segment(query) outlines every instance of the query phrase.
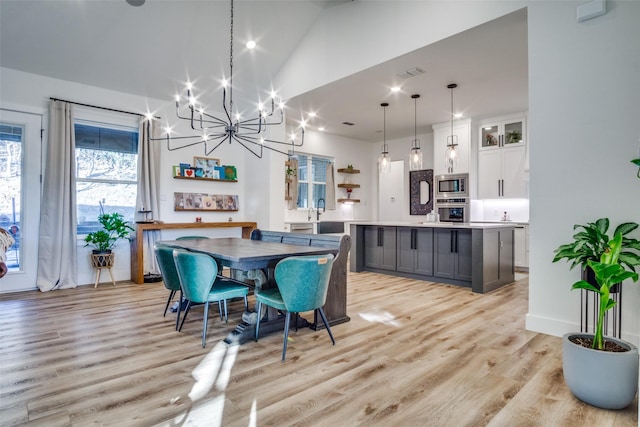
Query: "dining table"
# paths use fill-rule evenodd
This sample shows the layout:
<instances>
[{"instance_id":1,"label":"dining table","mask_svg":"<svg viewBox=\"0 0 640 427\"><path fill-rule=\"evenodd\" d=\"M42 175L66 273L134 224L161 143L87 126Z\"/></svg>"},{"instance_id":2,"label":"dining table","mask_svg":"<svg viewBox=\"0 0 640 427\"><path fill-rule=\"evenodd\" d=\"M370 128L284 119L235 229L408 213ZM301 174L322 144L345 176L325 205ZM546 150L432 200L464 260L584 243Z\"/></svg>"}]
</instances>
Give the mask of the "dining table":
<instances>
[{"instance_id":1,"label":"dining table","mask_svg":"<svg viewBox=\"0 0 640 427\"><path fill-rule=\"evenodd\" d=\"M308 246L239 238L211 238L209 239L175 240L158 241L158 244L180 249L207 254L216 260L219 266L228 267L232 271L237 270L242 271L261 270L266 278L266 282L259 285L263 288L276 287L273 271L277 263L282 259L293 256L315 255L332 253L336 256L338 249L328 247ZM234 343L241 344L255 338L255 324L250 324L244 320L223 340L228 344ZM260 324L260 336L284 329L284 317L271 308L263 317ZM308 321L299 315L297 327L306 327L310 325ZM233 274L229 277L222 277L218 280L235 280ZM247 286L251 283L241 282Z\"/></svg>"}]
</instances>

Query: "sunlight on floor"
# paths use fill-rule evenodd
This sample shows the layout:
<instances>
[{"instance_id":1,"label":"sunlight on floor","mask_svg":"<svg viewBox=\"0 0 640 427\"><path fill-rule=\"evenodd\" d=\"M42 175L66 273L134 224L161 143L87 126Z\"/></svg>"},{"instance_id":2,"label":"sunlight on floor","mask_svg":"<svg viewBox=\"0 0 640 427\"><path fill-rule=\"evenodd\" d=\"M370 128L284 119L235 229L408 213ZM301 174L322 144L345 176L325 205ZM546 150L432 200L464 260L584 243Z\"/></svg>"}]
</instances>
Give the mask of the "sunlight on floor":
<instances>
[{"instance_id":1,"label":"sunlight on floor","mask_svg":"<svg viewBox=\"0 0 640 427\"><path fill-rule=\"evenodd\" d=\"M236 359L239 348L238 344L227 345L224 341L220 341L207 353L203 359L195 368L192 373L195 382L188 396L193 403L185 412L173 418L173 425L180 425L216 427L221 426L225 400L225 392L229 382L231 371ZM203 400L214 387L220 393L211 399ZM177 404L181 399L181 395L171 399L171 404Z\"/></svg>"},{"instance_id":2,"label":"sunlight on floor","mask_svg":"<svg viewBox=\"0 0 640 427\"><path fill-rule=\"evenodd\" d=\"M361 318L372 323L380 323L385 325L392 326L399 328L402 326L399 322L395 320L395 316L388 312L384 311L385 312L368 312L358 313Z\"/></svg>"}]
</instances>

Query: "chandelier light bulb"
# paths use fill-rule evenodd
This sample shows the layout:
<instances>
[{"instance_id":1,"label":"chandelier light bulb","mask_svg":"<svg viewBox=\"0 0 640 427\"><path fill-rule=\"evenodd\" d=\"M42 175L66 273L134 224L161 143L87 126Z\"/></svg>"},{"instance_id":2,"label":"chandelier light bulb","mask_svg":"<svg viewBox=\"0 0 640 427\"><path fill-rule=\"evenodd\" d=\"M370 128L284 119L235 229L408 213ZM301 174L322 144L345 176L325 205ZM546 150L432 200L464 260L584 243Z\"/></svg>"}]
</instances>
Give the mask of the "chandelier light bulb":
<instances>
[{"instance_id":1,"label":"chandelier light bulb","mask_svg":"<svg viewBox=\"0 0 640 427\"><path fill-rule=\"evenodd\" d=\"M165 126L165 130L164 128L166 134L169 135L171 135L171 129L168 125L166 128Z\"/></svg>"},{"instance_id":2,"label":"chandelier light bulb","mask_svg":"<svg viewBox=\"0 0 640 427\"><path fill-rule=\"evenodd\" d=\"M221 83L223 87L223 88L227 88L228 86L228 81L226 79L222 79Z\"/></svg>"},{"instance_id":3,"label":"chandelier light bulb","mask_svg":"<svg viewBox=\"0 0 640 427\"><path fill-rule=\"evenodd\" d=\"M251 40L246 43L246 47L249 49L254 49L256 46L256 42L252 40Z\"/></svg>"},{"instance_id":4,"label":"chandelier light bulb","mask_svg":"<svg viewBox=\"0 0 640 427\"><path fill-rule=\"evenodd\" d=\"M191 82L189 80L186 85L188 91L191 91L193 88L193 86Z\"/></svg>"}]
</instances>

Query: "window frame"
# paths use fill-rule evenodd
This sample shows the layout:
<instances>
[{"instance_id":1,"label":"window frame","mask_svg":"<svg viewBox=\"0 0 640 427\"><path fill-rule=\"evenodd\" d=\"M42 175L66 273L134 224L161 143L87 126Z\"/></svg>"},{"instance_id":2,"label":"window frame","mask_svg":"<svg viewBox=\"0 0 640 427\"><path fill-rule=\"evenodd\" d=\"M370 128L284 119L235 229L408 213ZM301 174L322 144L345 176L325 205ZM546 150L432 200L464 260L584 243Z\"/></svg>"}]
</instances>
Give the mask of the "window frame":
<instances>
[{"instance_id":1,"label":"window frame","mask_svg":"<svg viewBox=\"0 0 640 427\"><path fill-rule=\"evenodd\" d=\"M307 159L307 180L301 180L298 174L298 195L301 194L300 187L301 184L307 186L307 206L300 206L300 196L295 207L302 210L317 209L316 203L319 198L315 197L314 185L320 185L324 186L325 190L324 194L326 195L326 176L324 182L313 180L313 163L314 159L322 160L335 165L335 158L330 156L320 155L301 152L294 153L289 153L290 157L293 157L300 162L300 156L305 156ZM298 167L300 169L300 163Z\"/></svg>"},{"instance_id":2,"label":"window frame","mask_svg":"<svg viewBox=\"0 0 640 427\"><path fill-rule=\"evenodd\" d=\"M74 134L76 125L83 125L101 128L131 132L138 134L138 140L135 154L136 158L136 180L126 179L82 178L78 177L78 165L76 164L75 178L76 184L76 212L78 212L78 183L114 184L117 185L134 185L137 189L138 180L139 150L140 138L138 117L125 114L108 111L101 111L84 107L76 107L74 117ZM76 224L76 229L78 237L84 237L88 232L95 231L91 228L100 229L99 224L94 227L86 224L90 221L80 222L80 215L77 215ZM135 217L135 201L133 202L134 215L131 219L132 222ZM74 156L77 156L75 151L79 147L74 147ZM96 150L99 151L109 151L107 150Z\"/></svg>"}]
</instances>

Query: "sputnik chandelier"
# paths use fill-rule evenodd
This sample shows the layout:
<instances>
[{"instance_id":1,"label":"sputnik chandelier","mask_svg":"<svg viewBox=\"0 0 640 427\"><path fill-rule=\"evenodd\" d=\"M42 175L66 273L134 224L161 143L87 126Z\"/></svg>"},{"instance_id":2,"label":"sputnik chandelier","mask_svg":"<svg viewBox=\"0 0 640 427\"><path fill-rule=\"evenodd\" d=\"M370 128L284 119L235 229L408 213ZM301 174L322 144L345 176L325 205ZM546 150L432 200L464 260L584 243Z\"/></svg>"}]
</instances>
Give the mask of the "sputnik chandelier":
<instances>
[{"instance_id":1,"label":"sputnik chandelier","mask_svg":"<svg viewBox=\"0 0 640 427\"><path fill-rule=\"evenodd\" d=\"M199 133L195 135L173 136L170 128L165 128L165 136L161 138L149 138L153 141L167 141L167 150L172 151L185 148L199 144L204 144L204 153L208 155L222 145L225 141L238 143L258 158L262 158L265 149L277 152L286 155L291 155L283 148L275 148L273 144L289 147L288 150L294 151L296 147L302 146L304 142L304 122L301 123L299 141L296 135L292 133L288 142L268 138L267 131L272 127L282 125L284 120L284 103L279 99L276 106L276 92L271 92L269 102L270 106L266 108L262 102L258 103L257 116L247 119L242 119L239 113L233 114L233 36L234 0L230 1L230 31L229 80L222 79L222 107L225 115L221 118L206 112L204 106L198 103L191 84L187 83L186 94L186 104L180 95L176 95L175 101L177 118L189 122L191 129Z\"/></svg>"}]
</instances>

